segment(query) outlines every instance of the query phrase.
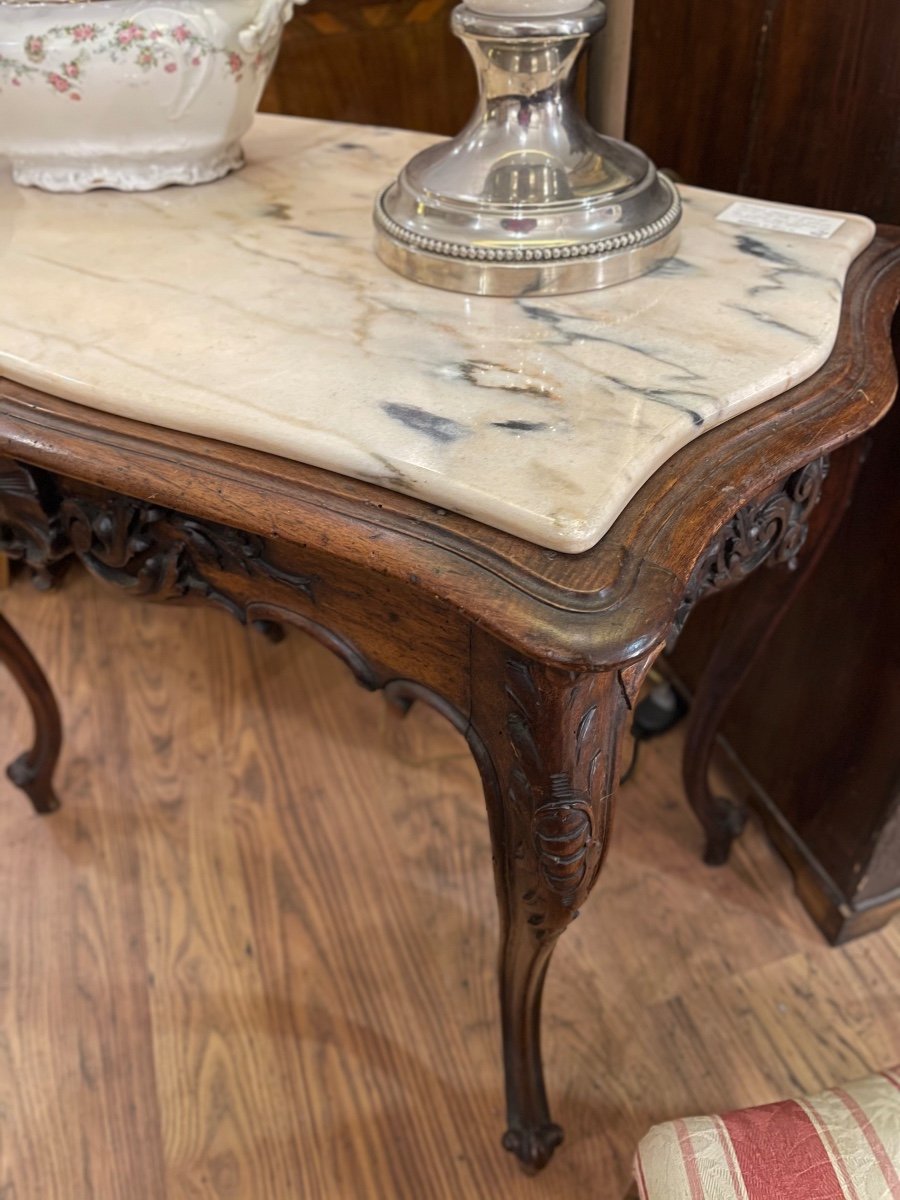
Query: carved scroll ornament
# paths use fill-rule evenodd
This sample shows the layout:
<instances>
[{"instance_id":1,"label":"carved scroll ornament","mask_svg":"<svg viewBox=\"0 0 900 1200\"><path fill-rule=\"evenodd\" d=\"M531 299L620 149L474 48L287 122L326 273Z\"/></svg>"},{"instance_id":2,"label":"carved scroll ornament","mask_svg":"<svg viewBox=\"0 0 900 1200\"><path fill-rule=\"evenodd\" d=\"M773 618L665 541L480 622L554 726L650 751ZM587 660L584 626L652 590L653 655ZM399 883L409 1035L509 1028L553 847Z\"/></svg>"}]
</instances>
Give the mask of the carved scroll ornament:
<instances>
[{"instance_id":1,"label":"carved scroll ornament","mask_svg":"<svg viewBox=\"0 0 900 1200\"><path fill-rule=\"evenodd\" d=\"M246 604L227 588L224 577L273 580L280 582L312 600L316 580L311 576L284 573L265 558L265 542L260 537L210 522L201 522L183 514L116 495L93 497L66 497L60 508L61 527L79 558L96 577L157 601L205 600L221 608L246 624Z\"/></svg>"},{"instance_id":2,"label":"carved scroll ornament","mask_svg":"<svg viewBox=\"0 0 900 1200\"><path fill-rule=\"evenodd\" d=\"M0 459L0 553L13 561L22 562L33 572L35 585L43 591L53 586L71 552L58 520L58 497L53 479L44 472L10 460Z\"/></svg>"},{"instance_id":3,"label":"carved scroll ornament","mask_svg":"<svg viewBox=\"0 0 900 1200\"><path fill-rule=\"evenodd\" d=\"M793 474L775 491L760 501L752 502L739 510L715 537L697 563L675 618L668 644L670 649L696 603L707 595L733 586L764 564L768 566L786 565L791 570L796 568L798 557L807 540L809 515L819 500L828 471L828 456L821 456Z\"/></svg>"},{"instance_id":4,"label":"carved scroll ornament","mask_svg":"<svg viewBox=\"0 0 900 1200\"><path fill-rule=\"evenodd\" d=\"M569 698L571 718L575 723L575 736L569 771L555 772L549 770L538 742L542 707L533 664L513 658L508 659L505 690L509 706L507 725L513 757L509 788L513 810L521 824L519 857L533 862L535 884L522 897L534 911L529 920L538 939L543 938L547 894L576 916L577 906L588 893L598 867L604 831L597 830L591 795L595 774L603 754L592 735L597 722L597 706L586 683L574 680Z\"/></svg>"}]
</instances>

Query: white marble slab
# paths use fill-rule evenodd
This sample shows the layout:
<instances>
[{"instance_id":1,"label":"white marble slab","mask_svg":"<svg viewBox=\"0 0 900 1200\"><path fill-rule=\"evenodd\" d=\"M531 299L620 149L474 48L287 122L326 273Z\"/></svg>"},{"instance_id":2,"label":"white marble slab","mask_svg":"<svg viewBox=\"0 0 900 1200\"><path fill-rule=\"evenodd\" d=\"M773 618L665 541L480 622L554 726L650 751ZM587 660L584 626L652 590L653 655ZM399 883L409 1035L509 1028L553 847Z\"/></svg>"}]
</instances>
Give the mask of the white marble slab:
<instances>
[{"instance_id":1,"label":"white marble slab","mask_svg":"<svg viewBox=\"0 0 900 1200\"><path fill-rule=\"evenodd\" d=\"M545 300L474 299L417 286L392 274L373 256L370 211L374 193L427 138L403 132L261 116L246 144L249 165L243 172L209 186L144 194L51 195L0 183L0 371L12 378L106 411L281 454L415 495L558 550L578 553L597 542L639 487L674 452L706 429L792 386L819 368L834 345L846 267L873 236L870 221L847 216L829 237L817 237L716 220L735 198L685 187L686 212L679 255L652 275L605 291Z\"/></svg>"}]
</instances>

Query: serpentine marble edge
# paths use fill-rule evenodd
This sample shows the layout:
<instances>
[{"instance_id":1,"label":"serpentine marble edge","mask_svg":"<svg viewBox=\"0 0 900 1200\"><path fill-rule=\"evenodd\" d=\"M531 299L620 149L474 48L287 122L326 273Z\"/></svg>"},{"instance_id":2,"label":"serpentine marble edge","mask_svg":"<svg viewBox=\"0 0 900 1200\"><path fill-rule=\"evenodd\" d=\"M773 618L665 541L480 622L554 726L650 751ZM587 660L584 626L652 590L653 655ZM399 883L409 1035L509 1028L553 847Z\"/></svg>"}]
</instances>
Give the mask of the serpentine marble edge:
<instances>
[{"instance_id":1,"label":"serpentine marble edge","mask_svg":"<svg viewBox=\"0 0 900 1200\"><path fill-rule=\"evenodd\" d=\"M474 299L421 287L394 275L374 258L370 215L374 195L429 138L400 131L262 116L244 143L249 166L239 174L207 186L142 194L51 195L0 182L0 370L9 377L102 410L275 453L423 498L556 550L578 553L596 544L641 485L673 453L705 430L789 388L817 370L834 347L846 268L874 235L868 219L846 216L831 236L819 238L717 220L734 198L686 186L682 242L677 255L650 275L608 290L551 299Z\"/></svg>"}]
</instances>

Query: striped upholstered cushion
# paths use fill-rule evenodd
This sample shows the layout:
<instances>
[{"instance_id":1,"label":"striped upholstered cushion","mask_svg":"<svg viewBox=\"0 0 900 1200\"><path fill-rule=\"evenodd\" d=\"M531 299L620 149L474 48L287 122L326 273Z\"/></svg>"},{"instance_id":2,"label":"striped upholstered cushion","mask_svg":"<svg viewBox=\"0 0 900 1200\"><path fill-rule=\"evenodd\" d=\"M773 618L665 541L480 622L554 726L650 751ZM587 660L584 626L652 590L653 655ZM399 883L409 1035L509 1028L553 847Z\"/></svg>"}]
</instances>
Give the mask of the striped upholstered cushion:
<instances>
[{"instance_id":1,"label":"striped upholstered cushion","mask_svg":"<svg viewBox=\"0 0 900 1200\"><path fill-rule=\"evenodd\" d=\"M636 1156L635 1171L640 1200L900 1200L900 1067L806 1099L785 1101L717 1116L677 1120L654 1127L641 1142Z\"/></svg>"}]
</instances>

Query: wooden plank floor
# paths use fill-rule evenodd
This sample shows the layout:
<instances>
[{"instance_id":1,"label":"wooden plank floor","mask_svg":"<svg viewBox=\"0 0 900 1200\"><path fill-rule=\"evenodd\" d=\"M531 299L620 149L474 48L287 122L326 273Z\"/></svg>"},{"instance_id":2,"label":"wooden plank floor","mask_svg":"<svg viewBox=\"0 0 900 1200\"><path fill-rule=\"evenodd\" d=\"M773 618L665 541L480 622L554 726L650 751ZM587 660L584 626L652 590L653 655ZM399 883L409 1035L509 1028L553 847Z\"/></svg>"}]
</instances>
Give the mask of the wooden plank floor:
<instances>
[{"instance_id":1,"label":"wooden plank floor","mask_svg":"<svg viewBox=\"0 0 900 1200\"><path fill-rule=\"evenodd\" d=\"M142 606L74 575L59 592L41 596L20 580L0 598L2 609L27 635L61 695L68 738L58 780L64 811L41 820L4 779L0 792L0 1198L12 1200L303 1200L622 1197L634 1145L652 1121L711 1108L754 1103L844 1080L900 1059L900 924L838 951L828 950L794 899L786 872L752 826L728 868L714 873L697 861L700 838L678 787L678 737L647 747L636 780L623 789L613 853L592 901L561 943L548 984L545 1043L550 1092L569 1140L542 1178L527 1180L498 1146L502 1117L494 979L495 927L489 848L476 772L460 737L425 708L400 722L322 649L297 634L274 647L215 613ZM0 752L6 761L23 747L30 731L20 699L4 674L0 678Z\"/></svg>"}]
</instances>

